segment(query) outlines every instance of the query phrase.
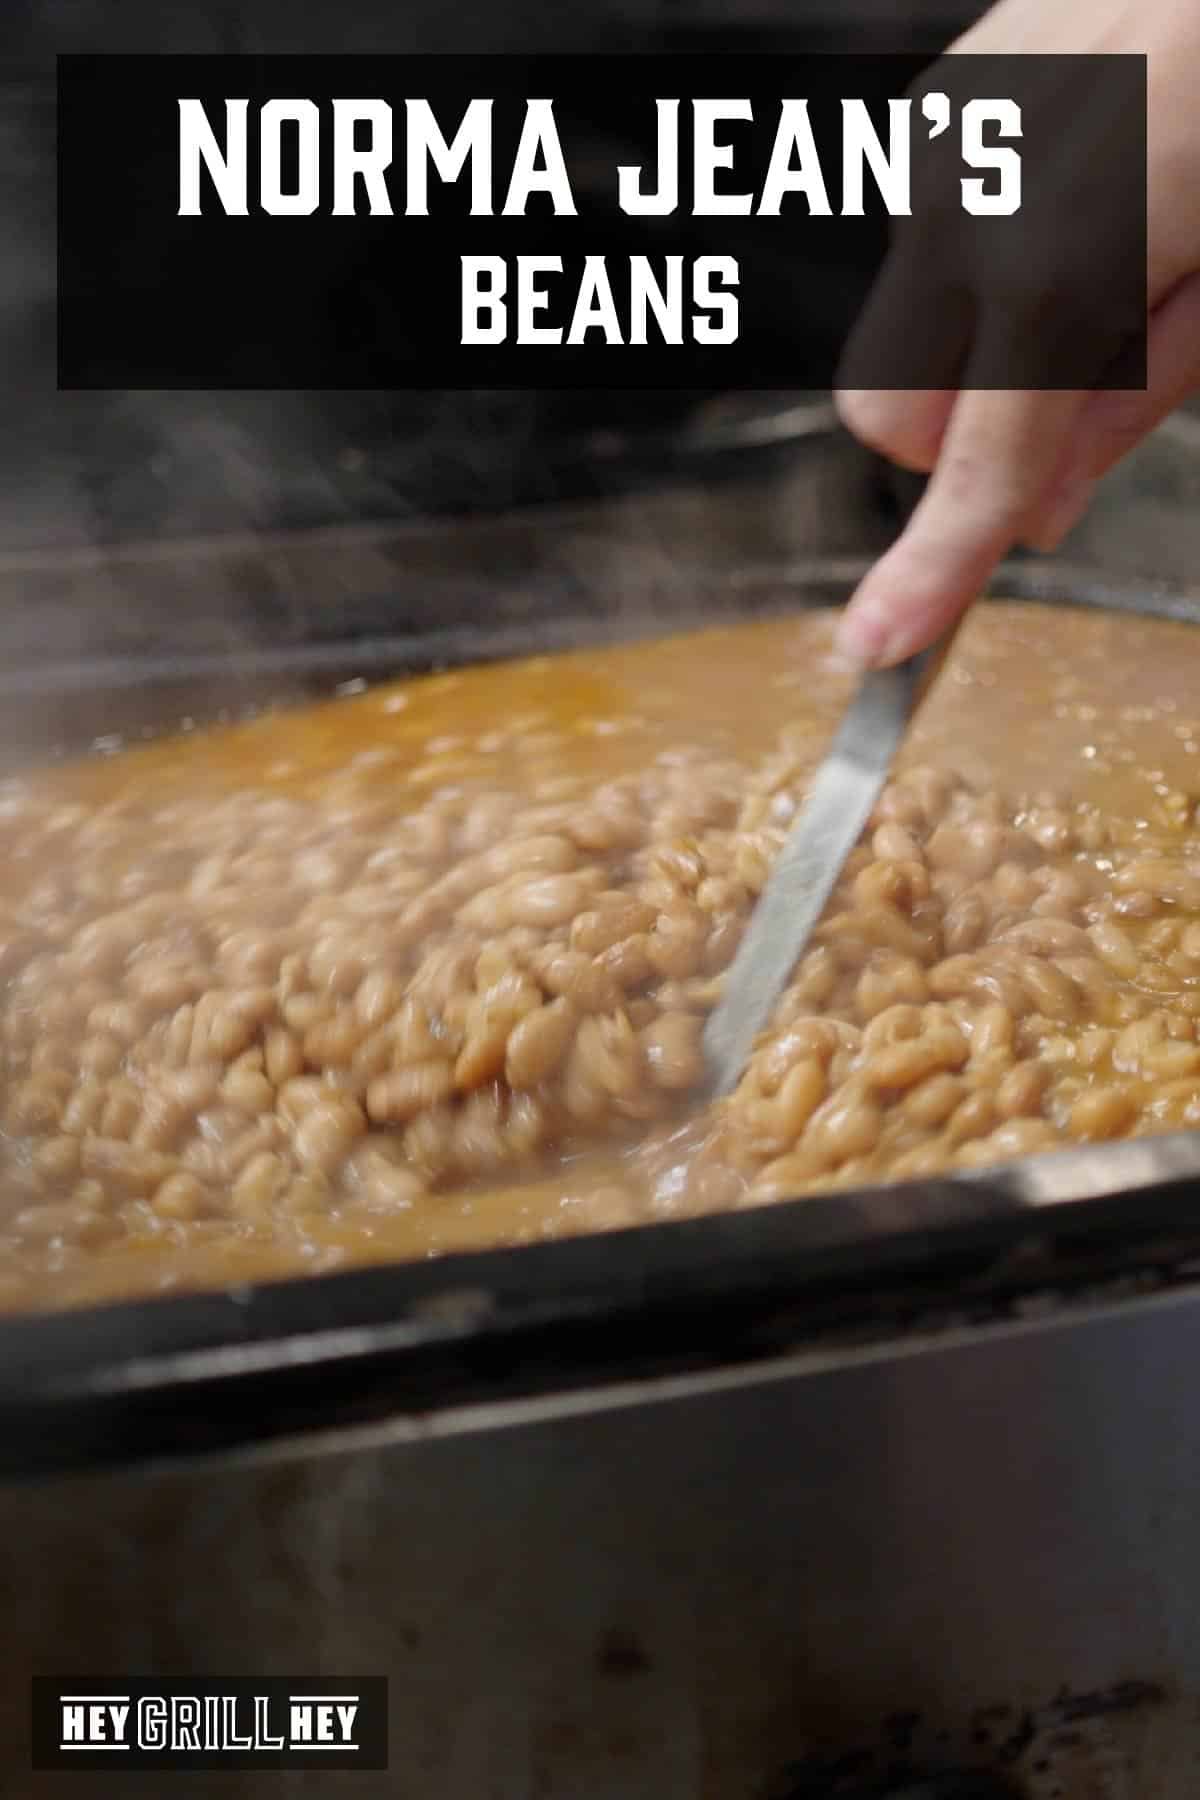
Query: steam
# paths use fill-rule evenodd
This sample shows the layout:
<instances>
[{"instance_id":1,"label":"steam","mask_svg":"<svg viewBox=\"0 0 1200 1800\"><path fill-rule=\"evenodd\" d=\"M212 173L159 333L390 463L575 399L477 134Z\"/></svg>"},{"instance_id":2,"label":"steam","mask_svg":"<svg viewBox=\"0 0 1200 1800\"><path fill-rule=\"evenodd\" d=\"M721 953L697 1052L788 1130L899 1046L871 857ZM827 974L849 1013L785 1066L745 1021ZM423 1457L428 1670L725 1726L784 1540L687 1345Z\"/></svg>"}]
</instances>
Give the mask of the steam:
<instances>
[{"instance_id":1,"label":"steam","mask_svg":"<svg viewBox=\"0 0 1200 1800\"><path fill-rule=\"evenodd\" d=\"M628 45L635 13L621 0L575 21L540 4L447 15L431 0L421 9L307 7L275 0L210 8L199 22L148 4L113 10L86 1L43 14L41 65L0 89L0 225L6 252L0 262L0 754L49 748L172 722L172 707L209 717L231 704L229 669L278 655L296 667L305 647L404 638L524 631L568 642L576 625L622 632L682 624L697 601L697 571L715 582L747 566L862 548L863 458L820 438L787 468L764 467L753 440L725 441L717 469L670 449L694 402L687 396L504 394L58 393L55 382L55 126L50 52L61 49L232 51L570 47L571 32L611 48ZM665 439L645 456L639 494L598 500L590 471L611 465L613 441L657 421ZM81 701L124 658L157 680L176 663L180 682L130 697L129 684ZM589 508L502 519L515 501L551 502L570 480ZM582 455L569 472L545 450L583 426ZM458 516L442 530L421 522L442 507ZM645 33L659 22L660 0L648 0Z\"/></svg>"}]
</instances>

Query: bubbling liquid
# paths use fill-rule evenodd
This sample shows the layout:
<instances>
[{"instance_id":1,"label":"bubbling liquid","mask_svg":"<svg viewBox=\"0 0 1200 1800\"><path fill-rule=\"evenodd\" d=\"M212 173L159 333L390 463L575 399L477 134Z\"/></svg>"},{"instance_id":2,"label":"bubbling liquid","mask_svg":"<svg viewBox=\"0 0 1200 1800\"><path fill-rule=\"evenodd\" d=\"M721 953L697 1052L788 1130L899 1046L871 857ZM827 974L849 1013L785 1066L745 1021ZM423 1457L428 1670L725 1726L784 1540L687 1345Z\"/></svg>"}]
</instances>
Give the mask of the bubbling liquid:
<instances>
[{"instance_id":1,"label":"bubbling liquid","mask_svg":"<svg viewBox=\"0 0 1200 1800\"><path fill-rule=\"evenodd\" d=\"M1194 627L997 603L972 616L737 1092L710 1110L697 1109L702 1023L852 685L831 655L831 620L816 614L426 678L13 780L0 794L0 1194L0 1305L14 1310L280 1276L589 1232L1001 1162L1057 1146L1200 1124L1200 700L1194 695Z\"/></svg>"}]
</instances>

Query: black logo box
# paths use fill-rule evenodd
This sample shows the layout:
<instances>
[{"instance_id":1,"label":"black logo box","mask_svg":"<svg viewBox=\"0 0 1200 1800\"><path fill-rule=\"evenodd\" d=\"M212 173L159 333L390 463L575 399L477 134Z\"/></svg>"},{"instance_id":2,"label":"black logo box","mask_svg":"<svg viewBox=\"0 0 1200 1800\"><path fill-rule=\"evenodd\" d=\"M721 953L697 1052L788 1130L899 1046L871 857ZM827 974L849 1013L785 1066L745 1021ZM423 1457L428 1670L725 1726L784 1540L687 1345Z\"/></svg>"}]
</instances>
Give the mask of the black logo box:
<instances>
[{"instance_id":1,"label":"black logo box","mask_svg":"<svg viewBox=\"0 0 1200 1800\"><path fill-rule=\"evenodd\" d=\"M388 1686L386 1677L204 1678L169 1680L111 1677L62 1679L37 1677L32 1682L32 1767L37 1770L71 1768L80 1770L157 1768L179 1770L320 1768L383 1771L388 1767ZM353 1720L353 1749L345 1749L336 1731L327 1747L288 1747L291 1702L310 1704L317 1700L347 1704L351 1696L357 1707ZM149 1702L148 1721L189 1726L197 1711L188 1706L180 1717L171 1701L197 1701L202 1748L145 1747L136 1742L139 1702ZM127 1748L63 1748L63 1706L101 1705L106 1740L126 1742ZM222 1747L230 1735L240 1737L285 1739L284 1748ZM119 1734L110 1707L129 1706Z\"/></svg>"},{"instance_id":2,"label":"black logo box","mask_svg":"<svg viewBox=\"0 0 1200 1800\"><path fill-rule=\"evenodd\" d=\"M1146 149L1145 61L1137 57L955 57L929 67L913 57L64 57L59 59L59 387L97 389L702 388L830 387L867 294L875 293L870 336L853 340L843 379L861 388L1145 386ZM664 284L666 258L682 257L684 343L607 344L596 329L580 345L462 345L462 254L504 257L512 300L518 256L561 256L563 273L541 278L549 302L538 323L567 327L587 256L605 256L617 313L627 306L630 258L647 257ZM689 184L693 99L747 99L753 120L720 127L735 164L721 179L734 192L760 193L785 99L806 99L833 216L811 217L803 195L785 199L778 216L692 217ZM888 104L918 82L949 97L937 133L915 103L911 116L912 218L890 220L876 184L866 180L863 217L841 217L841 100L861 98L886 145ZM425 98L448 141L472 98L491 98L494 216L469 216L469 179L430 183L428 217L404 216L404 102ZM333 98L382 99L394 112L393 216L331 217ZM271 217L259 206L258 127L267 100L301 97L319 109L321 204L309 217ZM200 217L179 217L179 99L199 99L222 146L227 98L248 100L249 202L247 217L227 217L205 172ZM963 107L1002 96L1021 107L1021 206L1013 216L970 218L960 202ZM550 98L578 215L556 217L548 195L534 195L526 217L499 217L529 98ZM681 204L671 217L629 218L617 206L619 164L656 165L658 97L679 97ZM705 255L737 260L737 338L720 346L694 341L690 274ZM904 255L882 290L875 286L891 237ZM284 183L295 179L297 138L281 136Z\"/></svg>"}]
</instances>

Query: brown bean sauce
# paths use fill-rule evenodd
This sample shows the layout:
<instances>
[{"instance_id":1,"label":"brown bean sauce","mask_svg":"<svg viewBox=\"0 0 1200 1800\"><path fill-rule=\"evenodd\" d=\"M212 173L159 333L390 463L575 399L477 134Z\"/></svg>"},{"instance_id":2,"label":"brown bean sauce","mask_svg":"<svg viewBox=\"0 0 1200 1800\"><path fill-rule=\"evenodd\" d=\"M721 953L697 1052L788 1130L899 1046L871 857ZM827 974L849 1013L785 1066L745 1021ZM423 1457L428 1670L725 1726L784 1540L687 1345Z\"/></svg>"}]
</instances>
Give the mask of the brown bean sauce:
<instances>
[{"instance_id":1,"label":"brown bean sauce","mask_svg":"<svg viewBox=\"0 0 1200 1800\"><path fill-rule=\"evenodd\" d=\"M431 677L15 778L0 791L0 1306L20 1309L273 1277L574 1234L990 1163L1071 1143L1200 1125L1200 707L1194 626L1004 604L976 610L737 1094L710 1113L695 1110L700 1032L756 897L852 685L831 655L831 620L815 614Z\"/></svg>"}]
</instances>

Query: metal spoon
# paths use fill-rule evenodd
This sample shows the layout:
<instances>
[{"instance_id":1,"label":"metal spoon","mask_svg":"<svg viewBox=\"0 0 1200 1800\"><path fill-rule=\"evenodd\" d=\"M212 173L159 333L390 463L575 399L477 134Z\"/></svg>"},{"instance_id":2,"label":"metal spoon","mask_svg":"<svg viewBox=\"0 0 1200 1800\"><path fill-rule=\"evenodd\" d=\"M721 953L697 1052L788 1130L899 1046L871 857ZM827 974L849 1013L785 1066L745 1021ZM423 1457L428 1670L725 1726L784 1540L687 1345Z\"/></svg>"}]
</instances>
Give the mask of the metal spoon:
<instances>
[{"instance_id":1,"label":"metal spoon","mask_svg":"<svg viewBox=\"0 0 1200 1800\"><path fill-rule=\"evenodd\" d=\"M958 629L957 623L930 648L892 668L866 673L817 774L791 832L779 853L724 982L722 999L707 1021L703 1039L713 1096L729 1093L739 1081L759 1033L764 1029L821 915L848 856L861 835L917 709L945 661Z\"/></svg>"}]
</instances>

